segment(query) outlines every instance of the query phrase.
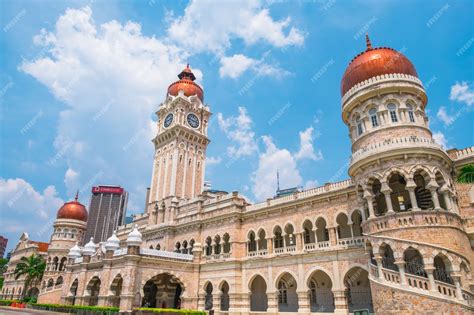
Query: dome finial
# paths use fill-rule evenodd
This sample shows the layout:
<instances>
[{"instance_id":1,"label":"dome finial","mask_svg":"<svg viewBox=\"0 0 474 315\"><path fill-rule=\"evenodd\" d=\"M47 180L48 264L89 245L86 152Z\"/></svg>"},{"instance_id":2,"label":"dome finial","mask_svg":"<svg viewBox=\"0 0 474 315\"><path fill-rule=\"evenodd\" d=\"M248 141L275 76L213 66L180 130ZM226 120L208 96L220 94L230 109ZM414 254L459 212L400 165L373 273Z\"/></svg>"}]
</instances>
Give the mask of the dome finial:
<instances>
[{"instance_id":1,"label":"dome finial","mask_svg":"<svg viewBox=\"0 0 474 315\"><path fill-rule=\"evenodd\" d=\"M366 44L367 48L366 51L372 50L372 47L370 39L368 33L366 33Z\"/></svg>"},{"instance_id":2,"label":"dome finial","mask_svg":"<svg viewBox=\"0 0 474 315\"><path fill-rule=\"evenodd\" d=\"M78 201L78 197L79 191L78 189L75 196L75 201L77 202Z\"/></svg>"}]
</instances>

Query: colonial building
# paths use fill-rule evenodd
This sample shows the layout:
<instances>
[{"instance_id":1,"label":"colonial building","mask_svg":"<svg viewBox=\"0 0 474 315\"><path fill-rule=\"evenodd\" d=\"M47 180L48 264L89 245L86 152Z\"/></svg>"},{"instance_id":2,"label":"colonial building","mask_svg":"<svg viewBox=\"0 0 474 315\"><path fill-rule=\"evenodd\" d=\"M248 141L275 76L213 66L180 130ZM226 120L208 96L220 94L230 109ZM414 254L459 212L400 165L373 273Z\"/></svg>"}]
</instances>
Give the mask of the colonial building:
<instances>
[{"instance_id":1,"label":"colonial building","mask_svg":"<svg viewBox=\"0 0 474 315\"><path fill-rule=\"evenodd\" d=\"M5 299L20 299L23 295L23 290L28 290L25 295L33 297L37 297L40 291L40 283L38 282L31 283L28 288L25 288L26 276L22 276L17 279L14 272L18 263L19 263L22 257L28 257L32 255L46 257L49 245L49 243L34 241L29 239L29 235L25 232L19 237L21 238L12 252L10 259L8 263L6 272L3 274L4 278L3 286L1 291L0 298Z\"/></svg>"},{"instance_id":2,"label":"colonial building","mask_svg":"<svg viewBox=\"0 0 474 315\"><path fill-rule=\"evenodd\" d=\"M474 235L474 185L456 183L456 176L462 166L474 163L474 147L446 151L433 140L426 114L427 96L413 64L402 54L390 48L373 48L367 37L367 48L349 63L341 83L343 121L347 125L352 143L349 179L253 204L249 204L239 193L210 192L203 189L208 122L211 112L189 66L179 74L179 81L170 85L166 98L157 111L158 134L153 140L155 151L150 191L145 212L135 217L133 223L121 227L102 245L91 240L82 248L75 246L69 251L66 270L62 275L61 303L88 305L114 305L127 314L139 306L198 309L233 314L296 312L300 314L321 313L346 314L364 310L380 314L468 313L473 311L473 290L472 267L474 257L471 245Z\"/></svg>"}]
</instances>

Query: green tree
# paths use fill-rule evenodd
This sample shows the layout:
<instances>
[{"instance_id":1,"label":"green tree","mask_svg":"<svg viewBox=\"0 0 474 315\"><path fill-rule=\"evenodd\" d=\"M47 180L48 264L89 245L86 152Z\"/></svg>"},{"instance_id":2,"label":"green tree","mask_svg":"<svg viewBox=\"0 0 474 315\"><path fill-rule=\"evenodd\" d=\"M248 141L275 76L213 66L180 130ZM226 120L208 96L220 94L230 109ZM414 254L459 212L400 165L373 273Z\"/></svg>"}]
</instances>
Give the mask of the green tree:
<instances>
[{"instance_id":1,"label":"green tree","mask_svg":"<svg viewBox=\"0 0 474 315\"><path fill-rule=\"evenodd\" d=\"M457 180L458 183L474 183L474 164L469 164L463 167L462 167L458 175Z\"/></svg>"},{"instance_id":2,"label":"green tree","mask_svg":"<svg viewBox=\"0 0 474 315\"><path fill-rule=\"evenodd\" d=\"M26 293L29 289L31 285L36 283L40 283L46 266L44 259L40 256L34 255L34 254L28 257L22 257L19 262L16 266L14 273L15 279L19 279L20 277L25 276L25 286L22 292L22 296L24 297Z\"/></svg>"},{"instance_id":3,"label":"green tree","mask_svg":"<svg viewBox=\"0 0 474 315\"><path fill-rule=\"evenodd\" d=\"M8 259L4 258L0 258L0 289L2 289L4 281L4 275L3 277L4 271L5 273L7 269Z\"/></svg>"}]
</instances>

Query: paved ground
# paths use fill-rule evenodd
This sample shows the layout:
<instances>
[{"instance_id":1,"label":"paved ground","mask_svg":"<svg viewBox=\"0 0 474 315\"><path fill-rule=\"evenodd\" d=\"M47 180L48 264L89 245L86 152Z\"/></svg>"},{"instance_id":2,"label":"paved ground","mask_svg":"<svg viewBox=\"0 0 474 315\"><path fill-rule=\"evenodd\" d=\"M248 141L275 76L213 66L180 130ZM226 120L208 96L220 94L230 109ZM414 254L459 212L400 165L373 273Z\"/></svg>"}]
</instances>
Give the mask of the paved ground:
<instances>
[{"instance_id":1,"label":"paved ground","mask_svg":"<svg viewBox=\"0 0 474 315\"><path fill-rule=\"evenodd\" d=\"M0 315L59 315L66 314L68 313L63 313L47 311L43 311L30 309L21 309L8 307L0 306Z\"/></svg>"}]
</instances>

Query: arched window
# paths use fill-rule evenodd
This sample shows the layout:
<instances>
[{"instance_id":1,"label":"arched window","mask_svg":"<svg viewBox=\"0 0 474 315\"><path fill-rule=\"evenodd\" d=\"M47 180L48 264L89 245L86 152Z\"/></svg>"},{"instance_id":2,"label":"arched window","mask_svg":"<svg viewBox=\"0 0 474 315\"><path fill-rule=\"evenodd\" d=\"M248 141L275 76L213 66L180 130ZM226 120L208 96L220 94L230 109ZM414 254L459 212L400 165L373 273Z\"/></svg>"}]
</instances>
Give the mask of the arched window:
<instances>
[{"instance_id":1,"label":"arched window","mask_svg":"<svg viewBox=\"0 0 474 315\"><path fill-rule=\"evenodd\" d=\"M412 105L407 105L408 113L410 122L414 123L415 121L415 119L413 107Z\"/></svg>"},{"instance_id":2,"label":"arched window","mask_svg":"<svg viewBox=\"0 0 474 315\"><path fill-rule=\"evenodd\" d=\"M374 108L373 108L369 110L369 115L371 120L372 126L373 127L375 127L379 126L377 115L377 110Z\"/></svg>"},{"instance_id":3,"label":"arched window","mask_svg":"<svg viewBox=\"0 0 474 315\"><path fill-rule=\"evenodd\" d=\"M282 281L280 281L278 285L278 303L281 304L286 304L288 303L287 288L286 283Z\"/></svg>"},{"instance_id":4,"label":"arched window","mask_svg":"<svg viewBox=\"0 0 474 315\"><path fill-rule=\"evenodd\" d=\"M250 232L248 244L248 250L249 252L253 252L257 250L256 245L257 245L254 232Z\"/></svg>"},{"instance_id":5,"label":"arched window","mask_svg":"<svg viewBox=\"0 0 474 315\"><path fill-rule=\"evenodd\" d=\"M212 254L212 239L211 237L207 237L206 242L206 255L209 256Z\"/></svg>"},{"instance_id":6,"label":"arched window","mask_svg":"<svg viewBox=\"0 0 474 315\"><path fill-rule=\"evenodd\" d=\"M389 111L391 120L393 123L398 122L397 111L396 113L397 108L395 104L388 104L387 108Z\"/></svg>"},{"instance_id":7,"label":"arched window","mask_svg":"<svg viewBox=\"0 0 474 315\"><path fill-rule=\"evenodd\" d=\"M362 135L363 133L363 127L361 119L360 121L360 116L357 116L356 119L357 130L358 136Z\"/></svg>"},{"instance_id":8,"label":"arched window","mask_svg":"<svg viewBox=\"0 0 474 315\"><path fill-rule=\"evenodd\" d=\"M275 230L274 235L274 247L277 248L282 248L284 247L282 233L281 229L279 227Z\"/></svg>"}]
</instances>

